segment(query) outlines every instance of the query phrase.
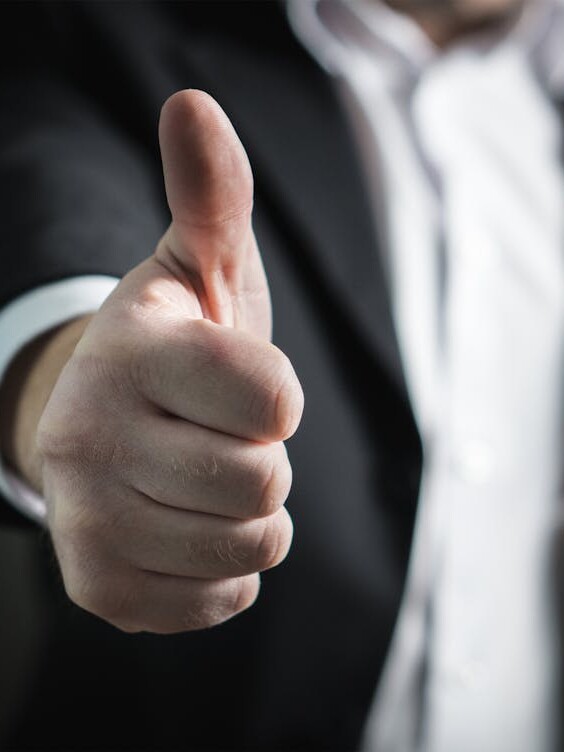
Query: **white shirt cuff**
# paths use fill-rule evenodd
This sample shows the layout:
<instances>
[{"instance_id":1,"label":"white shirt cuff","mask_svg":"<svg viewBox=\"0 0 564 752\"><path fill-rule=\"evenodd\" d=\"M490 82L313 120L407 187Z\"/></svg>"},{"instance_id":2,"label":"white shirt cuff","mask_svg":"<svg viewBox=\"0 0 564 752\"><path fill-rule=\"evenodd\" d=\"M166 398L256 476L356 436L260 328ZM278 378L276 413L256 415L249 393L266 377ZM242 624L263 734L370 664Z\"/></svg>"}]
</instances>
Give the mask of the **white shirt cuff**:
<instances>
[{"instance_id":1,"label":"white shirt cuff","mask_svg":"<svg viewBox=\"0 0 564 752\"><path fill-rule=\"evenodd\" d=\"M38 336L52 328L74 318L97 310L119 282L118 278L102 275L90 275L67 279L40 287L24 294L0 310L0 383L13 358L21 348ZM46 513L45 501L4 466L2 455L0 455L0 493L5 496L12 505L34 521L44 524Z\"/></svg>"}]
</instances>

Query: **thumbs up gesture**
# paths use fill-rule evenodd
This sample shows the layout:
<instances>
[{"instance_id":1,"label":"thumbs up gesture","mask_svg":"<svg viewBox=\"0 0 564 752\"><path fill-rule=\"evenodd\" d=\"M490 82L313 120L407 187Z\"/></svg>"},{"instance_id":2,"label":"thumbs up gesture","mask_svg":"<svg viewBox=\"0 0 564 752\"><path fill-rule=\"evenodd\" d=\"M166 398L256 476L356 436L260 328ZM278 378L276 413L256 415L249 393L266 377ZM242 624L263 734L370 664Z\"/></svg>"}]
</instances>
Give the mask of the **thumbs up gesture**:
<instances>
[{"instance_id":1,"label":"thumbs up gesture","mask_svg":"<svg viewBox=\"0 0 564 752\"><path fill-rule=\"evenodd\" d=\"M80 606L124 630L171 633L211 626L250 606L258 595L260 571L280 563L291 546L292 524L283 504L290 489L291 471L282 441L296 430L304 403L300 386L287 357L270 343L271 318L269 292L251 223L252 175L246 154L226 115L210 97L199 91L183 91L170 98L163 107L159 131L166 190L173 221L150 258L129 272L91 321L57 381L40 422L37 437L50 529L68 595Z\"/></svg>"}]
</instances>

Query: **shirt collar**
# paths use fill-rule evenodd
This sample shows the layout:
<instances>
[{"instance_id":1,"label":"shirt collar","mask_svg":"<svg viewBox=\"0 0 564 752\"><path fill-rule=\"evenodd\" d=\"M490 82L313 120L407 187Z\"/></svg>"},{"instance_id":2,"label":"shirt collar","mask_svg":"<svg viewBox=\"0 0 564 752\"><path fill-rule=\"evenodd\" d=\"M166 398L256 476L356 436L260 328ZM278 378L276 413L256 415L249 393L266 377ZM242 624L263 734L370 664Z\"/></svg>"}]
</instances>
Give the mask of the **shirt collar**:
<instances>
[{"instance_id":1,"label":"shirt collar","mask_svg":"<svg viewBox=\"0 0 564 752\"><path fill-rule=\"evenodd\" d=\"M460 48L486 52L504 46L519 48L528 60L548 94L558 99L564 96L564 0L526 0L522 9L508 25L494 33L473 34L451 46L447 53L441 52L412 19L393 10L379 0L286 0L289 20L295 34L326 71L333 75L343 75L353 62L370 59L386 69L388 77L403 79L417 77L444 54L451 54Z\"/></svg>"}]
</instances>

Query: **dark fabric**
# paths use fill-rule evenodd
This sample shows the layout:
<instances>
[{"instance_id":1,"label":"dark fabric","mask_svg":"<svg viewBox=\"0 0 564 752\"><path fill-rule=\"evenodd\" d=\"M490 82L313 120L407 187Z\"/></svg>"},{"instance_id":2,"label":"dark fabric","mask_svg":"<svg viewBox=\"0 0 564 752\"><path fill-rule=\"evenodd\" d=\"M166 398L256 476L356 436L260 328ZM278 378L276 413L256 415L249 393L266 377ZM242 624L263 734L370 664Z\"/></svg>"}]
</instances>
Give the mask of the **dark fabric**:
<instances>
[{"instance_id":1,"label":"dark fabric","mask_svg":"<svg viewBox=\"0 0 564 752\"><path fill-rule=\"evenodd\" d=\"M86 273L122 274L150 253L168 221L159 166L156 130L160 105L173 90L202 87L218 98L234 122L249 153L256 180L255 228L272 289L276 343L290 356L303 385L307 403L301 428L288 446L295 479L288 505L295 523L295 541L286 563L264 576L260 599L248 613L209 631L172 637L126 636L70 604L65 597L47 536L30 527L14 531L14 515L4 503L0 543L3 630L0 642L0 750L46 749L263 750L353 750L359 738L390 641L405 578L421 465L421 448L407 400L375 236L357 157L331 85L294 40L278 3L74 3L0 4L0 131L1 303L50 280Z\"/></svg>"}]
</instances>

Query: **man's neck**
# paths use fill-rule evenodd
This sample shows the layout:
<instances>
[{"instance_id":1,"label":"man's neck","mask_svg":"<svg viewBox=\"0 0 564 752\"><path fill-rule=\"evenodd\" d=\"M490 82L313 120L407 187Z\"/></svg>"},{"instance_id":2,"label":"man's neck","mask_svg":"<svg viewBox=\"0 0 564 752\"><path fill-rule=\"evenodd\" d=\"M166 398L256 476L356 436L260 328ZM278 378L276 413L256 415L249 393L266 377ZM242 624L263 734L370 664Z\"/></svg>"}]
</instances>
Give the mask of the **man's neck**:
<instances>
[{"instance_id":1,"label":"man's neck","mask_svg":"<svg viewBox=\"0 0 564 752\"><path fill-rule=\"evenodd\" d=\"M498 30L521 10L525 0L384 0L390 7L413 18L437 47L444 48L460 38L474 33Z\"/></svg>"}]
</instances>

